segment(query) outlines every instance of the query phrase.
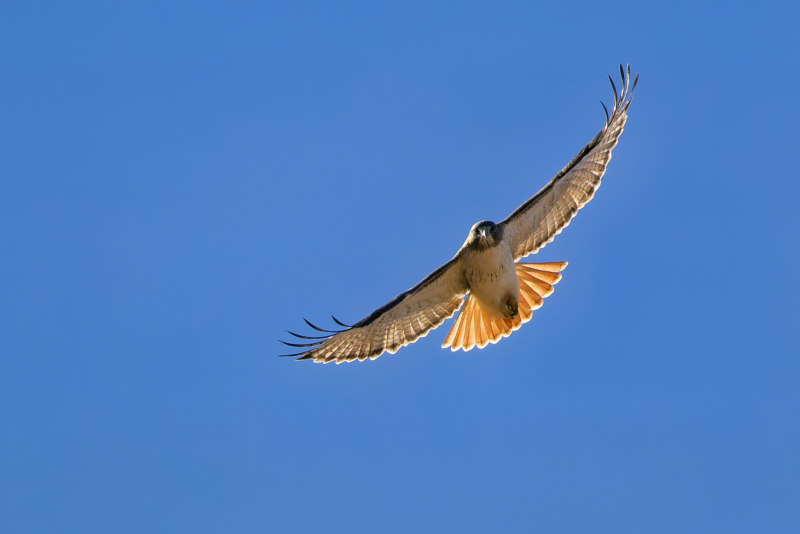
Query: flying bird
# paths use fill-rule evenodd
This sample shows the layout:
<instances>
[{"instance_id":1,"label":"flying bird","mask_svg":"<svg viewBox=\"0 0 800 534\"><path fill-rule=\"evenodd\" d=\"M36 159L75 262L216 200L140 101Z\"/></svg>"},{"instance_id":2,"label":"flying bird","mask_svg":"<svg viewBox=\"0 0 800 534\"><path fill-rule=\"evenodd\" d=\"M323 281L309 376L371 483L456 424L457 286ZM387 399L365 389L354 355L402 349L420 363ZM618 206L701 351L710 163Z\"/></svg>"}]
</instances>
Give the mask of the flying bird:
<instances>
[{"instance_id":1,"label":"flying bird","mask_svg":"<svg viewBox=\"0 0 800 534\"><path fill-rule=\"evenodd\" d=\"M559 172L539 191L501 222L482 221L473 225L466 240L454 257L417 284L352 326L332 318L343 330L326 330L304 320L309 326L324 335L308 336L287 332L306 342L282 344L302 348L302 352L285 356L322 363L374 359L387 351L392 353L426 335L461 309L441 347L453 350L480 348L508 336L531 318L533 313L552 292L568 262L542 263L520 263L521 259L540 250L567 226L580 208L590 201L595 193L627 120L627 113L638 76L631 82L629 64L626 70L620 65L621 88L620 93L609 75L614 94L614 105L610 114L605 106L606 121L601 131Z\"/></svg>"}]
</instances>

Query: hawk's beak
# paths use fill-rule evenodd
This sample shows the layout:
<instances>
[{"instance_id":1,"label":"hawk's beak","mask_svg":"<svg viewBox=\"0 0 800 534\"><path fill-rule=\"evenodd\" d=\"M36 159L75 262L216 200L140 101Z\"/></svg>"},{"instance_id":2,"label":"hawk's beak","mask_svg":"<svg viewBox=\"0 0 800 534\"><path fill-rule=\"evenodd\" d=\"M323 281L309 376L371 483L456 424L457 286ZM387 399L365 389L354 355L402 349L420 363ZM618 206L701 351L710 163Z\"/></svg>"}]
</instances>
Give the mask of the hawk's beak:
<instances>
[{"instance_id":1,"label":"hawk's beak","mask_svg":"<svg viewBox=\"0 0 800 534\"><path fill-rule=\"evenodd\" d=\"M487 232L485 228L481 228L480 231L481 237L487 238Z\"/></svg>"}]
</instances>

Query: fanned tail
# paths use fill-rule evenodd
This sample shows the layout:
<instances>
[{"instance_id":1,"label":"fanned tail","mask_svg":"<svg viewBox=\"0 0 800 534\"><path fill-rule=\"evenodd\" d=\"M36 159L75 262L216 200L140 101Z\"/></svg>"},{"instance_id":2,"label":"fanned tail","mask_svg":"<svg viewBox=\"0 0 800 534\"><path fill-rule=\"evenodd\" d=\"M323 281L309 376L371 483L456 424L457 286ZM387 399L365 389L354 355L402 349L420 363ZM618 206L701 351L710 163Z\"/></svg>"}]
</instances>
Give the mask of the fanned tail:
<instances>
[{"instance_id":1,"label":"fanned tail","mask_svg":"<svg viewBox=\"0 0 800 534\"><path fill-rule=\"evenodd\" d=\"M516 263L515 267L519 283L519 301L518 314L512 319L505 318L492 320L482 313L479 303L473 295L469 293L441 348L450 347L453 352L460 349L468 351L475 347L483 348L490 343L496 343L503 337L507 337L531 319L533 311L542 306L544 298L552 294L554 285L562 278L560 272L567 266L567 262L553 262L549 263Z\"/></svg>"}]
</instances>

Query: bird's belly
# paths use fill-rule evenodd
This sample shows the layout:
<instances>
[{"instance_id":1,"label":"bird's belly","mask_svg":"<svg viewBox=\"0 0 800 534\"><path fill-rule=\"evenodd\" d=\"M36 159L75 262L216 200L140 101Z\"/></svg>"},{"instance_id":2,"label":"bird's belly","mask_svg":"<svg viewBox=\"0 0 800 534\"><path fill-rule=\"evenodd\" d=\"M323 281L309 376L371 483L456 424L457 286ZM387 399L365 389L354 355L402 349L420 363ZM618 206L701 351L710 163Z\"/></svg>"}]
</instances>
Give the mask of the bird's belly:
<instances>
[{"instance_id":1,"label":"bird's belly","mask_svg":"<svg viewBox=\"0 0 800 534\"><path fill-rule=\"evenodd\" d=\"M519 284L511 251L506 243L502 243L497 246L471 254L466 260L465 274L472 293L477 300L483 313L494 319L499 319L504 317L502 309L504 299L510 295L516 303L519 299Z\"/></svg>"}]
</instances>

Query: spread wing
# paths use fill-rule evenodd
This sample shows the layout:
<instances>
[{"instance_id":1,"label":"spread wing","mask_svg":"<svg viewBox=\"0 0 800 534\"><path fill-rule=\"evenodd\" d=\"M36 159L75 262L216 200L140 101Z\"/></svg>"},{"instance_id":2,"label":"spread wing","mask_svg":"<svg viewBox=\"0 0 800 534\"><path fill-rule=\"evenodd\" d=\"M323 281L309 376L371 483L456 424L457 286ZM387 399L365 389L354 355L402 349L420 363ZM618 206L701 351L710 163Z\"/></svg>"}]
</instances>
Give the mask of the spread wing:
<instances>
[{"instance_id":1,"label":"spread wing","mask_svg":"<svg viewBox=\"0 0 800 534\"><path fill-rule=\"evenodd\" d=\"M599 185L611 156L611 151L617 143L627 119L627 112L638 77L630 85L630 66L625 72L620 64L622 83L621 92L618 96L613 80L609 77L614 91L615 105L602 130L539 192L523 204L502 222L505 239L509 242L515 261L537 251L548 243L567 226L578 210L591 200Z\"/></svg>"},{"instance_id":2,"label":"spread wing","mask_svg":"<svg viewBox=\"0 0 800 534\"><path fill-rule=\"evenodd\" d=\"M351 327L333 319L346 330L334 331L321 329L306 321L313 329L328 334L320 336L304 336L288 332L296 337L315 341L301 344L282 342L290 346L308 348L303 352L286 356L299 356L298 360L311 360L324 363L374 359L386 351L392 353L424 336L454 314L461 305L469 288L461 267L461 259L458 255L417 284Z\"/></svg>"}]
</instances>

